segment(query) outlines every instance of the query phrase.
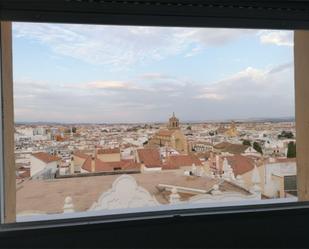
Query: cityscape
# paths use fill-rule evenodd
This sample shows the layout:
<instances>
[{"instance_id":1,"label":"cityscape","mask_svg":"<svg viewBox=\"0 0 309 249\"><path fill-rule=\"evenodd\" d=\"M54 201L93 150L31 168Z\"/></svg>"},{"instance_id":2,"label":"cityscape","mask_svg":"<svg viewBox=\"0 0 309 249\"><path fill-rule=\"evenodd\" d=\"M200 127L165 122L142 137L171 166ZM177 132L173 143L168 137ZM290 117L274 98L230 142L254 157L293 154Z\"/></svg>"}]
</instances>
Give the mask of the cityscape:
<instances>
[{"instance_id":1,"label":"cityscape","mask_svg":"<svg viewBox=\"0 0 309 249\"><path fill-rule=\"evenodd\" d=\"M17 215L52 214L70 212L81 212L95 210L108 210L112 209L190 203L207 203L288 198L297 201L296 180L296 159L295 124L293 120L239 122L235 121L216 123L183 123L177 117L177 113L171 113L166 123L122 124L15 124L15 145L17 197Z\"/></svg>"}]
</instances>

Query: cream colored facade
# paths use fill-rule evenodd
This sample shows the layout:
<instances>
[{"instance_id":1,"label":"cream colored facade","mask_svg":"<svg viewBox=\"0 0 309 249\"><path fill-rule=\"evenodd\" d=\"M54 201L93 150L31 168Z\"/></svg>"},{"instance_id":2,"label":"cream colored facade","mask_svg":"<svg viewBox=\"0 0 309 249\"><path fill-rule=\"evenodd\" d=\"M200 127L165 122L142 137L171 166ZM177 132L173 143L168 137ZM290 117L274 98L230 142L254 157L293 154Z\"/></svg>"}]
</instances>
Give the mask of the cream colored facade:
<instances>
[{"instance_id":1,"label":"cream colored facade","mask_svg":"<svg viewBox=\"0 0 309 249\"><path fill-rule=\"evenodd\" d=\"M188 144L186 136L184 135L179 126L179 119L176 118L174 112L173 115L169 120L169 122L167 126L167 129L162 129L157 132L150 141L149 144L151 145L164 146L168 145L167 146L171 147L176 150L181 154L188 154Z\"/></svg>"},{"instance_id":2,"label":"cream colored facade","mask_svg":"<svg viewBox=\"0 0 309 249\"><path fill-rule=\"evenodd\" d=\"M119 162L121 160L121 156L120 153L106 153L102 154L97 154L97 158L104 162Z\"/></svg>"},{"instance_id":3,"label":"cream colored facade","mask_svg":"<svg viewBox=\"0 0 309 249\"><path fill-rule=\"evenodd\" d=\"M182 130L175 130L172 135L170 140L170 144L169 145L180 153L183 154L188 154L188 147L187 140L185 136L181 131Z\"/></svg>"},{"instance_id":4,"label":"cream colored facade","mask_svg":"<svg viewBox=\"0 0 309 249\"><path fill-rule=\"evenodd\" d=\"M285 198L284 180L284 177L275 175L272 175L271 178L272 182L273 181L276 192L277 190L276 197L282 198Z\"/></svg>"},{"instance_id":5,"label":"cream colored facade","mask_svg":"<svg viewBox=\"0 0 309 249\"><path fill-rule=\"evenodd\" d=\"M237 130L235 122L233 121L230 126L225 133L226 136L235 137L237 137L239 134Z\"/></svg>"}]
</instances>

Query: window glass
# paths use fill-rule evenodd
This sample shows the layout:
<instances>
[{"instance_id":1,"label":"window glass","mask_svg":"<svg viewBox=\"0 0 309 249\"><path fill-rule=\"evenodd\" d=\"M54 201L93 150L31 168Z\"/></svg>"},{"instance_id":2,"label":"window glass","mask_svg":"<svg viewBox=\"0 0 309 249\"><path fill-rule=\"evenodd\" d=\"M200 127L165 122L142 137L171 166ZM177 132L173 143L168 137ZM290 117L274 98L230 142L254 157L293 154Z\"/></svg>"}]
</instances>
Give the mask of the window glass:
<instances>
[{"instance_id":1,"label":"window glass","mask_svg":"<svg viewBox=\"0 0 309 249\"><path fill-rule=\"evenodd\" d=\"M54 215L72 216L108 214L182 208L297 201L296 174L296 150L294 108L293 31L234 29L121 26L32 23L13 23L13 52L14 86L16 194L17 221L40 219L53 219Z\"/></svg>"}]
</instances>

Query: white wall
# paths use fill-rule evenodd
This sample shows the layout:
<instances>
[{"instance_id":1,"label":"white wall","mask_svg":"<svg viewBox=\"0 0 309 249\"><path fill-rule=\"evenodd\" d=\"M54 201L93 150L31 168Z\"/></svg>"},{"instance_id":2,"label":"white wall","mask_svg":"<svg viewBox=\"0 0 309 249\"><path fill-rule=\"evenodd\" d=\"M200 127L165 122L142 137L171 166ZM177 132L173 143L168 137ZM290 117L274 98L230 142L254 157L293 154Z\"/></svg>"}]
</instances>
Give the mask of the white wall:
<instances>
[{"instance_id":1,"label":"white wall","mask_svg":"<svg viewBox=\"0 0 309 249\"><path fill-rule=\"evenodd\" d=\"M31 165L30 166L30 176L33 177L38 177L48 170L51 170L53 174L57 171L57 161L49 162L51 163L46 163L40 160L33 156L31 156L30 161Z\"/></svg>"},{"instance_id":2,"label":"white wall","mask_svg":"<svg viewBox=\"0 0 309 249\"><path fill-rule=\"evenodd\" d=\"M275 163L269 163L265 165L265 183L268 183L270 180L271 182L272 176L273 174L282 175L296 175L297 168L296 167L296 162L279 162Z\"/></svg>"},{"instance_id":3,"label":"white wall","mask_svg":"<svg viewBox=\"0 0 309 249\"><path fill-rule=\"evenodd\" d=\"M142 165L142 171L143 173L152 172L150 173L155 172L162 171L162 167L150 167L148 168L144 165Z\"/></svg>"}]
</instances>

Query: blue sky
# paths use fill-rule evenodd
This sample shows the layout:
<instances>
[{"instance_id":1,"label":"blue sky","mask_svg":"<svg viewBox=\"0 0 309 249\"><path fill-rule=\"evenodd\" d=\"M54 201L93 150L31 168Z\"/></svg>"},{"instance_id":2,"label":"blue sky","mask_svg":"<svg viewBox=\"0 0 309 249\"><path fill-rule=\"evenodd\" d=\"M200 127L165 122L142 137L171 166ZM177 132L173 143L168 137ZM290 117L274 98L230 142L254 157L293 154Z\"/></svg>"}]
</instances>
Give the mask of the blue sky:
<instances>
[{"instance_id":1,"label":"blue sky","mask_svg":"<svg viewBox=\"0 0 309 249\"><path fill-rule=\"evenodd\" d=\"M266 117L283 117L294 116L293 36L292 31L228 29L183 28L83 25L28 23L13 23L13 49L15 121L84 122L148 122L165 121L174 110L181 120L192 121L238 119Z\"/></svg>"}]
</instances>

